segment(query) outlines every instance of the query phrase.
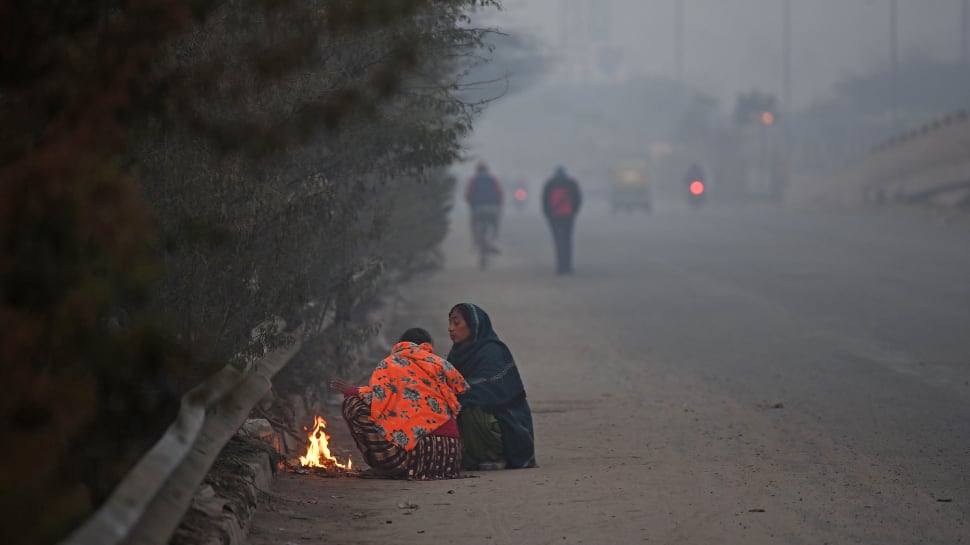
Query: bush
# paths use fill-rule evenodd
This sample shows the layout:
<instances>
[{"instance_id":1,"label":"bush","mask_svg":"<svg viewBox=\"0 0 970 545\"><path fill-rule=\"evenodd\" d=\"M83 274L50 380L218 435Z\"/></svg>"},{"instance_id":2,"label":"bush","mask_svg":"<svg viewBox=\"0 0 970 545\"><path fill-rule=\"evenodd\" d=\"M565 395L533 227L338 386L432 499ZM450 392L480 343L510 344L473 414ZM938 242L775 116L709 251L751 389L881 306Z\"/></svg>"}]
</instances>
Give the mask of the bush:
<instances>
[{"instance_id":1,"label":"bush","mask_svg":"<svg viewBox=\"0 0 970 545\"><path fill-rule=\"evenodd\" d=\"M363 267L397 279L434 262L434 247L446 229L444 199L453 182L441 170L454 159L477 107L453 98L462 56L480 45L483 32L466 27L462 8L468 2L407 0L352 2L341 0L144 0L129 2L3 2L0 29L6 38L0 73L0 272L3 294L0 304L0 378L8 388L0 403L6 447L0 460L0 507L5 515L0 541L11 544L49 542L59 538L106 498L111 489L172 419L180 395L223 364L256 356L266 347L288 342L291 331L257 325L276 324L280 317L318 324L326 313L363 304L366 291L347 293L348 280ZM304 327L306 335L322 335L320 328Z\"/></svg>"}]
</instances>

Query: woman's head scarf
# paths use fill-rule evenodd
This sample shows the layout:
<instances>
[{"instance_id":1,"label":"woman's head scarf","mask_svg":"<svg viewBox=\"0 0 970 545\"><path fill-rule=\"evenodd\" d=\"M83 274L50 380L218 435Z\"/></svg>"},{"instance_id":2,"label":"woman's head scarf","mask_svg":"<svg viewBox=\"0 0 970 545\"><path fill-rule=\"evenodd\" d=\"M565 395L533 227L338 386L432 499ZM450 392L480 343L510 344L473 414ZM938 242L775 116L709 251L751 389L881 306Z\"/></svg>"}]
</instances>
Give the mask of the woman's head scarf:
<instances>
[{"instance_id":1,"label":"woman's head scarf","mask_svg":"<svg viewBox=\"0 0 970 545\"><path fill-rule=\"evenodd\" d=\"M493 328L488 314L482 308L470 303L462 303L453 307L463 315L471 333L466 341L454 344L447 358L462 374L469 384L469 390L458 396L461 405L469 407L478 407L495 417L501 430L504 456L509 469L535 466L535 443L531 413L518 369L510 350L499 338Z\"/></svg>"},{"instance_id":2,"label":"woman's head scarf","mask_svg":"<svg viewBox=\"0 0 970 545\"><path fill-rule=\"evenodd\" d=\"M456 360L465 361L470 359L471 355L489 345L495 345L501 347L508 355L511 361L511 353L494 330L489 316L483 309L471 303L461 303L454 306L452 310L456 310L461 314L471 332L469 338L460 343L455 343L446 358L454 364L453 356Z\"/></svg>"},{"instance_id":3,"label":"woman's head scarf","mask_svg":"<svg viewBox=\"0 0 970 545\"><path fill-rule=\"evenodd\" d=\"M464 376L470 387L469 391L458 398L462 404L480 406L499 406L516 400L524 396L524 388L511 351L499 338L493 327L489 316L483 309L471 303L461 303L452 308L461 313L469 328L470 335L467 340L454 344L447 356L447 360Z\"/></svg>"}]
</instances>

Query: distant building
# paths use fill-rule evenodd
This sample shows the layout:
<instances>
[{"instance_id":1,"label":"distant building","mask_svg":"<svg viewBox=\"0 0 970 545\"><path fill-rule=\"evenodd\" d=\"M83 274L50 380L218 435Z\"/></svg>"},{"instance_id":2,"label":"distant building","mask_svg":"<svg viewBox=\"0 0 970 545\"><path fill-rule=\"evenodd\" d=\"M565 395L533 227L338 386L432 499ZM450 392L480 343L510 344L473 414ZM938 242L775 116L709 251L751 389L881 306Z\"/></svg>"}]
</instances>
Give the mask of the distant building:
<instances>
[{"instance_id":1,"label":"distant building","mask_svg":"<svg viewBox=\"0 0 970 545\"><path fill-rule=\"evenodd\" d=\"M615 45L612 0L562 0L559 4L560 29L558 55L562 78L571 83L606 83L623 81L628 78L621 49Z\"/></svg>"}]
</instances>

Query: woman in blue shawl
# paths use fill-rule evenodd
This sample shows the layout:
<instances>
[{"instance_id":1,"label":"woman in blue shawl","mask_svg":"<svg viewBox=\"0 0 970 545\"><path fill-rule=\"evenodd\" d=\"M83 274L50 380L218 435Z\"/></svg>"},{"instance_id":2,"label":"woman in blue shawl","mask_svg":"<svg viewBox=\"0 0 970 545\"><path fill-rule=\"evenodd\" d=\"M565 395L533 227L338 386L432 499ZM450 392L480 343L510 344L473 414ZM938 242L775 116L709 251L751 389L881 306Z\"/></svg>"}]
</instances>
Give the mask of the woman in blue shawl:
<instances>
[{"instance_id":1,"label":"woman in blue shawl","mask_svg":"<svg viewBox=\"0 0 970 545\"><path fill-rule=\"evenodd\" d=\"M491 469L535 467L534 433L531 414L523 384L511 352L494 331L488 314L475 304L461 303L450 309L448 332L454 344L446 358L464 376L469 386L468 390L458 398L462 408L458 418L458 426L463 442L463 469Z\"/></svg>"}]
</instances>

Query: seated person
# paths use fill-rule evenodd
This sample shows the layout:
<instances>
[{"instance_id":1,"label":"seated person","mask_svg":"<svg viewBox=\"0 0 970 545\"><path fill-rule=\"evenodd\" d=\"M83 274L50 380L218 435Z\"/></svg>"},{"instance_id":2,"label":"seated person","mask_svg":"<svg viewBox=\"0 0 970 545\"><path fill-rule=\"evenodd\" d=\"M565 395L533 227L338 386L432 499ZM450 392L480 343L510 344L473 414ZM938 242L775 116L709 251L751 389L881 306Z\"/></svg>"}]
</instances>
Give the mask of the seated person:
<instances>
[{"instance_id":1,"label":"seated person","mask_svg":"<svg viewBox=\"0 0 970 545\"><path fill-rule=\"evenodd\" d=\"M378 364L367 385L356 387L341 379L333 379L330 387L344 394L342 413L365 461L377 476L414 480L433 480L459 477L461 465L461 443L456 421L460 406L456 396L466 390L468 386L461 374L449 363L434 354L429 333L417 327L406 331L387 357Z\"/></svg>"},{"instance_id":2,"label":"seated person","mask_svg":"<svg viewBox=\"0 0 970 545\"><path fill-rule=\"evenodd\" d=\"M468 303L461 303L453 307L449 313L449 334L454 344L447 357L469 383L469 390L458 397L462 407L458 422L463 444L463 468L480 470L536 467L532 418L524 387L511 352L494 331L488 314L478 306Z\"/></svg>"}]
</instances>

